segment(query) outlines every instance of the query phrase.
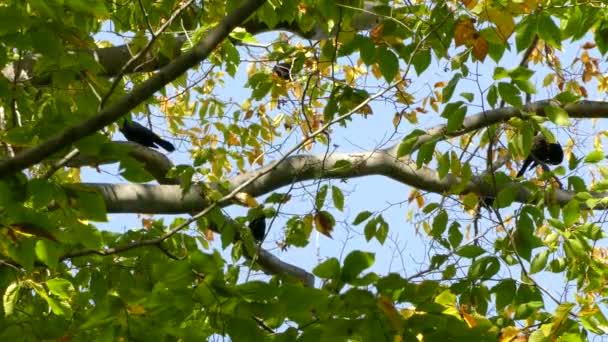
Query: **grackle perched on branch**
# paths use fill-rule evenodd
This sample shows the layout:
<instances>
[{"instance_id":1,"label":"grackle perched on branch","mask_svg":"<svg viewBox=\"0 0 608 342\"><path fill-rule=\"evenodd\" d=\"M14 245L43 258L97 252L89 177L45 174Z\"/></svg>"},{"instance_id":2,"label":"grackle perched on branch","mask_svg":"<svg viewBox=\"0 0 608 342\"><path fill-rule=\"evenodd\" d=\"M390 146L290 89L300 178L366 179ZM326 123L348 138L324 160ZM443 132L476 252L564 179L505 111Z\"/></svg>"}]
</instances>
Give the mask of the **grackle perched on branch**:
<instances>
[{"instance_id":1,"label":"grackle perched on branch","mask_svg":"<svg viewBox=\"0 0 608 342\"><path fill-rule=\"evenodd\" d=\"M260 216L250 221L249 226L249 228L252 232L252 234L256 242L262 242L265 236L266 231L266 227L265 216Z\"/></svg>"},{"instance_id":2,"label":"grackle perched on branch","mask_svg":"<svg viewBox=\"0 0 608 342\"><path fill-rule=\"evenodd\" d=\"M159 137L159 136L149 129L136 122L131 122L125 119L122 126L119 129L126 139L130 141L135 142L141 145L148 147L157 148L155 147L160 146L169 152L175 151L175 147L169 142Z\"/></svg>"},{"instance_id":3,"label":"grackle perched on branch","mask_svg":"<svg viewBox=\"0 0 608 342\"><path fill-rule=\"evenodd\" d=\"M288 81L292 80L291 72L292 68L292 63L286 62L281 62L283 63L279 63L273 67L273 73L282 79Z\"/></svg>"},{"instance_id":4,"label":"grackle perched on branch","mask_svg":"<svg viewBox=\"0 0 608 342\"><path fill-rule=\"evenodd\" d=\"M563 161L564 155L562 147L559 143L549 143L542 134L537 134L534 138L533 144L529 155L525 160L521 168L517 174L517 177L521 177L528 169L529 166L533 167L540 163L543 164L559 165Z\"/></svg>"}]
</instances>

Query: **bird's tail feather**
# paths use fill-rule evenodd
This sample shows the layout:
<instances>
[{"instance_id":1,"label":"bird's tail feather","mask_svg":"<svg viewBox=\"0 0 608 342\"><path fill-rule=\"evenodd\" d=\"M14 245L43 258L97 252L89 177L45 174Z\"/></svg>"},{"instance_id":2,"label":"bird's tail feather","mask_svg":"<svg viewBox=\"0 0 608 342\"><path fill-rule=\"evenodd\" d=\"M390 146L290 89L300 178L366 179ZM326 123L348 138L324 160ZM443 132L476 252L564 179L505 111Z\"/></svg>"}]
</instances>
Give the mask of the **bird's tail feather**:
<instances>
[{"instance_id":1,"label":"bird's tail feather","mask_svg":"<svg viewBox=\"0 0 608 342\"><path fill-rule=\"evenodd\" d=\"M167 141L159 138L155 143L157 144L169 152L173 152L175 149L174 145Z\"/></svg>"},{"instance_id":2,"label":"bird's tail feather","mask_svg":"<svg viewBox=\"0 0 608 342\"><path fill-rule=\"evenodd\" d=\"M518 178L522 176L526 171L531 163L532 163L533 159L532 160L529 156L524 162L521 168L517 174L516 178Z\"/></svg>"}]
</instances>

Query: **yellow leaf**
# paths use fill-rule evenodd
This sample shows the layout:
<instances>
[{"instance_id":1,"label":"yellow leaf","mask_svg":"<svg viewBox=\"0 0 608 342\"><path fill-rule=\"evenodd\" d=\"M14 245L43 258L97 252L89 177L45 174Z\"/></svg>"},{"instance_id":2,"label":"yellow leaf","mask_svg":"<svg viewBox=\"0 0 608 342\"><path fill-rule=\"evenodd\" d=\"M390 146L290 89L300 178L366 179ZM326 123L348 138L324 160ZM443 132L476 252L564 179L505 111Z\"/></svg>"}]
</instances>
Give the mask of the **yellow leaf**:
<instances>
[{"instance_id":1,"label":"yellow leaf","mask_svg":"<svg viewBox=\"0 0 608 342\"><path fill-rule=\"evenodd\" d=\"M401 121L402 115L399 113L395 113L392 122L394 127L397 128L399 124Z\"/></svg>"},{"instance_id":2,"label":"yellow leaf","mask_svg":"<svg viewBox=\"0 0 608 342\"><path fill-rule=\"evenodd\" d=\"M377 79L381 79L382 77L382 73L380 68L378 64L376 63L372 65L372 72L373 76Z\"/></svg>"},{"instance_id":3,"label":"yellow leaf","mask_svg":"<svg viewBox=\"0 0 608 342\"><path fill-rule=\"evenodd\" d=\"M477 323L474 317L467 313L463 311L461 311L461 314L463 318L467 324L470 328L474 328L477 324Z\"/></svg>"},{"instance_id":4,"label":"yellow leaf","mask_svg":"<svg viewBox=\"0 0 608 342\"><path fill-rule=\"evenodd\" d=\"M466 210L470 210L475 209L479 202L479 196L474 193L470 192L465 195L461 195L461 199Z\"/></svg>"},{"instance_id":5,"label":"yellow leaf","mask_svg":"<svg viewBox=\"0 0 608 342\"><path fill-rule=\"evenodd\" d=\"M430 237L432 229L431 228L430 223L427 221L423 221L423 228L426 234L427 233Z\"/></svg>"},{"instance_id":6,"label":"yellow leaf","mask_svg":"<svg viewBox=\"0 0 608 342\"><path fill-rule=\"evenodd\" d=\"M402 325L401 316L389 298L383 295L380 295L377 301L378 306L388 319L391 324L393 329L397 331L401 330Z\"/></svg>"},{"instance_id":7,"label":"yellow leaf","mask_svg":"<svg viewBox=\"0 0 608 342\"><path fill-rule=\"evenodd\" d=\"M373 114L373 110L372 112L371 106L368 105L370 104L365 104L357 111L365 116Z\"/></svg>"},{"instance_id":8,"label":"yellow leaf","mask_svg":"<svg viewBox=\"0 0 608 342\"><path fill-rule=\"evenodd\" d=\"M473 9L477 4L477 0L461 0L461 3L469 10Z\"/></svg>"},{"instance_id":9,"label":"yellow leaf","mask_svg":"<svg viewBox=\"0 0 608 342\"><path fill-rule=\"evenodd\" d=\"M251 63L248 65L247 72L247 77L250 78L256 73L257 73L257 63Z\"/></svg>"},{"instance_id":10,"label":"yellow leaf","mask_svg":"<svg viewBox=\"0 0 608 342\"><path fill-rule=\"evenodd\" d=\"M356 74L354 69L350 67L346 66L348 67L344 67L345 80L349 85L353 85L354 82L356 78Z\"/></svg>"},{"instance_id":11,"label":"yellow leaf","mask_svg":"<svg viewBox=\"0 0 608 342\"><path fill-rule=\"evenodd\" d=\"M153 227L154 220L152 219L146 218L142 218L142 225L145 230L151 230Z\"/></svg>"},{"instance_id":12,"label":"yellow leaf","mask_svg":"<svg viewBox=\"0 0 608 342\"><path fill-rule=\"evenodd\" d=\"M370 31L370 37L373 42L378 45L379 44L382 42L382 39L384 31L384 26L383 24L379 24Z\"/></svg>"},{"instance_id":13,"label":"yellow leaf","mask_svg":"<svg viewBox=\"0 0 608 342\"><path fill-rule=\"evenodd\" d=\"M473 41L472 55L480 61L483 62L488 53L489 45L485 38L481 36L477 35L476 36Z\"/></svg>"},{"instance_id":14,"label":"yellow leaf","mask_svg":"<svg viewBox=\"0 0 608 342\"><path fill-rule=\"evenodd\" d=\"M483 13L486 15L488 20L496 25L498 35L505 43L514 31L515 27L515 22L512 15L506 11L491 7L486 6Z\"/></svg>"},{"instance_id":15,"label":"yellow leaf","mask_svg":"<svg viewBox=\"0 0 608 342\"><path fill-rule=\"evenodd\" d=\"M454 176L460 176L461 172L461 165L460 161L456 152L452 150L450 153L450 169Z\"/></svg>"},{"instance_id":16,"label":"yellow leaf","mask_svg":"<svg viewBox=\"0 0 608 342\"><path fill-rule=\"evenodd\" d=\"M437 106L438 101L436 101L433 99L430 104L432 109L436 112L440 112L439 111L438 104Z\"/></svg>"},{"instance_id":17,"label":"yellow leaf","mask_svg":"<svg viewBox=\"0 0 608 342\"><path fill-rule=\"evenodd\" d=\"M240 140L239 140L237 135L232 133L231 132L228 136L228 140L227 141L228 145L235 146L239 146L240 144Z\"/></svg>"},{"instance_id":18,"label":"yellow leaf","mask_svg":"<svg viewBox=\"0 0 608 342\"><path fill-rule=\"evenodd\" d=\"M410 112L405 114L404 116L408 121L409 123L413 124L417 124L418 122L416 111L412 111Z\"/></svg>"},{"instance_id":19,"label":"yellow leaf","mask_svg":"<svg viewBox=\"0 0 608 342\"><path fill-rule=\"evenodd\" d=\"M234 197L237 201L246 206L252 208L258 207L259 205L255 198L249 194L244 192L239 192Z\"/></svg>"},{"instance_id":20,"label":"yellow leaf","mask_svg":"<svg viewBox=\"0 0 608 342\"><path fill-rule=\"evenodd\" d=\"M473 36L476 32L474 25L474 20L471 18L466 18L458 21L454 29L454 37L455 43L457 47L466 44Z\"/></svg>"},{"instance_id":21,"label":"yellow leaf","mask_svg":"<svg viewBox=\"0 0 608 342\"><path fill-rule=\"evenodd\" d=\"M314 143L313 144L313 139L310 139L306 141L303 146L304 150L308 151L312 150Z\"/></svg>"},{"instance_id":22,"label":"yellow leaf","mask_svg":"<svg viewBox=\"0 0 608 342\"><path fill-rule=\"evenodd\" d=\"M413 95L409 93L401 91L397 93L397 100L402 103L408 105L410 105L414 103L415 101L415 99Z\"/></svg>"},{"instance_id":23,"label":"yellow leaf","mask_svg":"<svg viewBox=\"0 0 608 342\"><path fill-rule=\"evenodd\" d=\"M141 305L140 304L137 304L133 305L128 305L126 306L128 314L139 316L143 315L147 313L146 309Z\"/></svg>"},{"instance_id":24,"label":"yellow leaf","mask_svg":"<svg viewBox=\"0 0 608 342\"><path fill-rule=\"evenodd\" d=\"M543 87L546 87L553 83L555 76L555 74L554 73L550 73L545 76L543 80Z\"/></svg>"},{"instance_id":25,"label":"yellow leaf","mask_svg":"<svg viewBox=\"0 0 608 342\"><path fill-rule=\"evenodd\" d=\"M595 150L603 151L602 144L601 139L599 135L595 135L594 138L594 146Z\"/></svg>"},{"instance_id":26,"label":"yellow leaf","mask_svg":"<svg viewBox=\"0 0 608 342\"><path fill-rule=\"evenodd\" d=\"M499 341L502 342L512 341L512 339L516 337L520 332L521 331L517 328L513 326L509 326L509 327L504 328L501 334L500 335Z\"/></svg>"},{"instance_id":27,"label":"yellow leaf","mask_svg":"<svg viewBox=\"0 0 608 342\"><path fill-rule=\"evenodd\" d=\"M279 126L280 124L283 120L285 116L285 114L284 113L280 113L280 114L276 116L273 120L273 126Z\"/></svg>"},{"instance_id":28,"label":"yellow leaf","mask_svg":"<svg viewBox=\"0 0 608 342\"><path fill-rule=\"evenodd\" d=\"M333 230L335 223L329 213L322 211L317 213L314 217L315 226L316 230L332 239L331 233Z\"/></svg>"}]
</instances>

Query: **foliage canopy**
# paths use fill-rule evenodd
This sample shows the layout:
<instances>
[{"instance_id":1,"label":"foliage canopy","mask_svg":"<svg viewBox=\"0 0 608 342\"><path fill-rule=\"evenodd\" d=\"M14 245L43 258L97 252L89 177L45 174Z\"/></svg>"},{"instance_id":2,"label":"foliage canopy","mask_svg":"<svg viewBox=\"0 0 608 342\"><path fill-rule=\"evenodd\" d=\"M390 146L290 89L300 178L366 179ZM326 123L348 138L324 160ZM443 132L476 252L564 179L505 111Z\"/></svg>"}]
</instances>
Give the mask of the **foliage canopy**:
<instances>
[{"instance_id":1,"label":"foliage canopy","mask_svg":"<svg viewBox=\"0 0 608 342\"><path fill-rule=\"evenodd\" d=\"M607 174L601 124L608 115L608 104L588 98L604 98L608 85L605 61L608 50L608 7L601 1L530 0L394 1L272 0L191 1L9 0L0 5L0 284L3 299L0 340L199 340L228 335L232 341L413 341L526 341L583 340L608 332L605 310L608 250L604 245ZM245 223L261 215L280 226L280 240L262 244L290 251L309 245L314 229L329 237L339 235L344 219L369 242L386 243L397 221L372 208L346 216L351 200L339 181L379 174L409 187L409 229L417 228L428 245L427 257L413 275L372 271L377 254L352 248L343 259L337 254L315 265L292 265L255 244ZM158 132L180 142L179 152L169 156L133 143L116 141L117 123L126 117L145 119ZM517 164L529 155L536 132L564 146L567 163L516 180ZM335 143L341 134L367 132L367 120L381 120L393 129L382 147L348 153ZM124 182L102 183L84 168L117 163ZM119 232L120 213L145 213L139 226ZM222 208L235 204L250 208L248 216L231 218ZM236 84L248 97L240 102L222 92ZM311 199L296 215L286 209L302 196ZM251 269L271 275L261 280L248 277ZM288 73L272 71L278 63L287 63ZM185 214L191 216L167 219L154 214ZM99 228L111 217L112 231Z\"/></svg>"}]
</instances>

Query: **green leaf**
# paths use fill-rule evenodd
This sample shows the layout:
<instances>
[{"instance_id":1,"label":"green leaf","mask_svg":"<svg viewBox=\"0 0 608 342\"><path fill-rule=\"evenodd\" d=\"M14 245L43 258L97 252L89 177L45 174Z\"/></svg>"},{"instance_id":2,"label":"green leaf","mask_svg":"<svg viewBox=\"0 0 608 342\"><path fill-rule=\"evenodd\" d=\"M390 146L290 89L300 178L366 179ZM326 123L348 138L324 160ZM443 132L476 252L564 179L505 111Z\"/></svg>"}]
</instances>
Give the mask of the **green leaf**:
<instances>
[{"instance_id":1,"label":"green leaf","mask_svg":"<svg viewBox=\"0 0 608 342\"><path fill-rule=\"evenodd\" d=\"M597 46L598 50L603 55L605 55L608 51L608 24L607 26L605 21L604 24L601 28L596 30L595 33L595 42Z\"/></svg>"},{"instance_id":2,"label":"green leaf","mask_svg":"<svg viewBox=\"0 0 608 342\"><path fill-rule=\"evenodd\" d=\"M438 172L439 179L444 179L447 175L449 173L451 164L450 157L450 152L446 152L439 158L438 159L438 168L437 172Z\"/></svg>"},{"instance_id":3,"label":"green leaf","mask_svg":"<svg viewBox=\"0 0 608 342\"><path fill-rule=\"evenodd\" d=\"M558 101L561 105L572 104L577 102L581 100L582 96L581 96L570 91L563 91L554 97L555 100Z\"/></svg>"},{"instance_id":4,"label":"green leaf","mask_svg":"<svg viewBox=\"0 0 608 342\"><path fill-rule=\"evenodd\" d=\"M478 246L472 245L465 245L457 250L456 253L458 255L467 258L474 258L483 254L485 251L484 249Z\"/></svg>"},{"instance_id":5,"label":"green leaf","mask_svg":"<svg viewBox=\"0 0 608 342\"><path fill-rule=\"evenodd\" d=\"M432 60L431 51L427 49L423 50L415 53L412 59L412 63L417 74L420 75L428 68Z\"/></svg>"},{"instance_id":6,"label":"green leaf","mask_svg":"<svg viewBox=\"0 0 608 342\"><path fill-rule=\"evenodd\" d=\"M148 182L154 180L153 176L144 169L144 164L130 157L120 160L120 173L122 177L131 182L138 183Z\"/></svg>"},{"instance_id":7,"label":"green leaf","mask_svg":"<svg viewBox=\"0 0 608 342\"><path fill-rule=\"evenodd\" d=\"M381 72L383 76L388 83L391 83L394 79L399 69L399 62L395 54L391 51L386 48L380 48L376 57Z\"/></svg>"},{"instance_id":8,"label":"green leaf","mask_svg":"<svg viewBox=\"0 0 608 342\"><path fill-rule=\"evenodd\" d=\"M435 150L436 144L436 140L435 140L428 142L421 145L417 155L416 163L419 168L424 164L428 164L432 159Z\"/></svg>"},{"instance_id":9,"label":"green leaf","mask_svg":"<svg viewBox=\"0 0 608 342\"><path fill-rule=\"evenodd\" d=\"M447 127L447 131L448 133L456 131L462 128L462 124L466 115L467 111L467 107L465 106L459 108L450 115L448 119Z\"/></svg>"},{"instance_id":10,"label":"green leaf","mask_svg":"<svg viewBox=\"0 0 608 342\"><path fill-rule=\"evenodd\" d=\"M258 11L257 15L261 21L267 25L269 29L273 28L278 24L279 20L277 12L273 5L269 2L265 2Z\"/></svg>"},{"instance_id":11,"label":"green leaf","mask_svg":"<svg viewBox=\"0 0 608 342\"><path fill-rule=\"evenodd\" d=\"M426 135L426 131L421 130L419 129L415 129L403 139L398 148L397 157L400 158L411 153L415 145L418 141L418 138L423 135Z\"/></svg>"},{"instance_id":12,"label":"green leaf","mask_svg":"<svg viewBox=\"0 0 608 342\"><path fill-rule=\"evenodd\" d=\"M449 265L445 267L445 268L442 272L442 279L446 280L451 279L456 275L457 270L455 266L456 265Z\"/></svg>"},{"instance_id":13,"label":"green leaf","mask_svg":"<svg viewBox=\"0 0 608 342\"><path fill-rule=\"evenodd\" d=\"M378 223L375 236L376 238L380 243L380 244L384 244L385 241L388 235L389 227L387 222L383 219L382 215L379 215L376 219L377 223Z\"/></svg>"},{"instance_id":14,"label":"green leaf","mask_svg":"<svg viewBox=\"0 0 608 342\"><path fill-rule=\"evenodd\" d=\"M544 250L536 254L531 263L530 268L530 274L533 274L543 270L546 266L549 253L549 250Z\"/></svg>"},{"instance_id":15,"label":"green leaf","mask_svg":"<svg viewBox=\"0 0 608 342\"><path fill-rule=\"evenodd\" d=\"M225 323L225 330L230 337L230 341L264 341L265 339L264 335L261 330L258 326L255 320L248 318L243 318L235 316L228 319Z\"/></svg>"},{"instance_id":16,"label":"green leaf","mask_svg":"<svg viewBox=\"0 0 608 342\"><path fill-rule=\"evenodd\" d=\"M54 278L47 281L46 284L48 288L50 293L62 299L69 299L73 292L74 294L75 289L71 282L65 279L61 278Z\"/></svg>"},{"instance_id":17,"label":"green leaf","mask_svg":"<svg viewBox=\"0 0 608 342\"><path fill-rule=\"evenodd\" d=\"M344 197L342 192L341 189L335 186L332 186L332 197L334 205L338 210L343 211L344 207Z\"/></svg>"},{"instance_id":18,"label":"green leaf","mask_svg":"<svg viewBox=\"0 0 608 342\"><path fill-rule=\"evenodd\" d=\"M374 63L376 52L376 48L372 40L367 37L358 36L359 44L359 49L361 58L365 65L369 66Z\"/></svg>"},{"instance_id":19,"label":"green leaf","mask_svg":"<svg viewBox=\"0 0 608 342\"><path fill-rule=\"evenodd\" d=\"M501 67L497 67L494 69L493 78L494 80L498 80L509 77L509 73L505 68Z\"/></svg>"},{"instance_id":20,"label":"green leaf","mask_svg":"<svg viewBox=\"0 0 608 342\"><path fill-rule=\"evenodd\" d=\"M579 221L580 215L580 205L577 199L572 199L563 207L562 212L564 223L566 227L570 227Z\"/></svg>"},{"instance_id":21,"label":"green leaf","mask_svg":"<svg viewBox=\"0 0 608 342\"><path fill-rule=\"evenodd\" d=\"M59 316L64 316L68 317L68 318L72 316L72 310L70 305L68 301L63 300L59 300L55 298L51 297L45 297L46 300L53 313Z\"/></svg>"},{"instance_id":22,"label":"green leaf","mask_svg":"<svg viewBox=\"0 0 608 342\"><path fill-rule=\"evenodd\" d=\"M108 142L108 138L100 133L96 133L79 140L75 144L80 152L89 155L98 155L100 152L104 144Z\"/></svg>"},{"instance_id":23,"label":"green leaf","mask_svg":"<svg viewBox=\"0 0 608 342\"><path fill-rule=\"evenodd\" d=\"M364 235L366 239L366 241L370 241L376 234L376 220L374 219L368 221L364 228Z\"/></svg>"},{"instance_id":24,"label":"green leaf","mask_svg":"<svg viewBox=\"0 0 608 342\"><path fill-rule=\"evenodd\" d=\"M454 307L454 306L456 302L456 296L448 290L445 290L438 294L435 299L435 302L447 308L449 308Z\"/></svg>"},{"instance_id":25,"label":"green leaf","mask_svg":"<svg viewBox=\"0 0 608 342\"><path fill-rule=\"evenodd\" d=\"M461 241L462 243L463 235L460 231L460 226L457 222L453 222L450 227L449 230L448 235L448 239L452 247L452 248L456 248L460 245Z\"/></svg>"},{"instance_id":26,"label":"green leaf","mask_svg":"<svg viewBox=\"0 0 608 342\"><path fill-rule=\"evenodd\" d=\"M315 204L315 208L320 211L323 207L326 198L328 187L327 185L323 185L319 190L316 195Z\"/></svg>"},{"instance_id":27,"label":"green leaf","mask_svg":"<svg viewBox=\"0 0 608 342\"><path fill-rule=\"evenodd\" d=\"M351 169L352 171L352 164L350 161L344 160L338 160L334 165L332 169L332 171L336 172L349 172Z\"/></svg>"},{"instance_id":28,"label":"green leaf","mask_svg":"<svg viewBox=\"0 0 608 342\"><path fill-rule=\"evenodd\" d=\"M514 235L514 239L515 247L519 255L523 258L528 261L530 260L532 250L540 245L539 239L534 235L534 226L532 221L528 215L520 215L518 219L516 227L516 231Z\"/></svg>"},{"instance_id":29,"label":"green leaf","mask_svg":"<svg viewBox=\"0 0 608 342\"><path fill-rule=\"evenodd\" d=\"M551 272L556 273L560 273L564 271L567 265L566 262L565 258L561 257L562 258L556 258L551 261L549 265L549 268Z\"/></svg>"},{"instance_id":30,"label":"green leaf","mask_svg":"<svg viewBox=\"0 0 608 342\"><path fill-rule=\"evenodd\" d=\"M588 257L585 246L580 240L575 237L567 238L564 242L564 247L566 254L567 257L576 257L583 258Z\"/></svg>"},{"instance_id":31,"label":"green leaf","mask_svg":"<svg viewBox=\"0 0 608 342\"><path fill-rule=\"evenodd\" d=\"M462 74L458 73L456 73L449 82L447 86L443 88L442 93L442 103L448 103L453 95L455 88L462 77Z\"/></svg>"},{"instance_id":32,"label":"green leaf","mask_svg":"<svg viewBox=\"0 0 608 342\"><path fill-rule=\"evenodd\" d=\"M526 81L530 79L534 74L534 72L526 67L520 66L516 67L516 68L509 72L509 76L514 80L522 81Z\"/></svg>"},{"instance_id":33,"label":"green leaf","mask_svg":"<svg viewBox=\"0 0 608 342\"><path fill-rule=\"evenodd\" d=\"M441 210L438 215L434 218L432 226L431 235L435 238L439 238L447 228L448 215L446 211L445 210Z\"/></svg>"},{"instance_id":34,"label":"green leaf","mask_svg":"<svg viewBox=\"0 0 608 342\"><path fill-rule=\"evenodd\" d=\"M544 110L548 118L553 122L558 125L563 126L568 126L570 125L569 116L567 112L562 108L554 105L549 105L544 108Z\"/></svg>"},{"instance_id":35,"label":"green leaf","mask_svg":"<svg viewBox=\"0 0 608 342\"><path fill-rule=\"evenodd\" d=\"M223 222L219 225L216 226L218 227L222 227L220 228L222 247L224 249L230 245L234 240L238 229L237 229L236 225L229 222Z\"/></svg>"},{"instance_id":36,"label":"green leaf","mask_svg":"<svg viewBox=\"0 0 608 342\"><path fill-rule=\"evenodd\" d=\"M514 202L517 197L519 193L519 191L516 187L510 186L508 186L501 189L498 194L495 201L497 209L498 208L505 208L509 206Z\"/></svg>"},{"instance_id":37,"label":"green leaf","mask_svg":"<svg viewBox=\"0 0 608 342\"><path fill-rule=\"evenodd\" d=\"M468 278L472 280L484 280L489 279L497 273L500 269L500 264L497 258L492 256L487 256L474 261L469 269Z\"/></svg>"},{"instance_id":38,"label":"green leaf","mask_svg":"<svg viewBox=\"0 0 608 342\"><path fill-rule=\"evenodd\" d=\"M340 266L338 260L335 258L329 258L317 266L313 270L313 274L320 278L327 279L336 279L340 274Z\"/></svg>"},{"instance_id":39,"label":"green leaf","mask_svg":"<svg viewBox=\"0 0 608 342\"><path fill-rule=\"evenodd\" d=\"M532 43L536 34L537 26L534 20L534 16L526 16L521 21L516 27L516 37L515 35L516 48L518 53L528 48Z\"/></svg>"},{"instance_id":40,"label":"green leaf","mask_svg":"<svg viewBox=\"0 0 608 342\"><path fill-rule=\"evenodd\" d=\"M12 282L6 289L3 296L3 306L5 318L13 314L17 301L19 297L19 292L22 286L17 282Z\"/></svg>"},{"instance_id":41,"label":"green leaf","mask_svg":"<svg viewBox=\"0 0 608 342\"><path fill-rule=\"evenodd\" d=\"M342 271L342 280L349 284L352 281L364 270L372 266L375 258L373 253L369 253L358 251L353 251L345 258L344 265Z\"/></svg>"},{"instance_id":42,"label":"green leaf","mask_svg":"<svg viewBox=\"0 0 608 342\"><path fill-rule=\"evenodd\" d=\"M275 284L262 281L249 281L239 285L236 288L240 295L249 300L258 301L268 301L273 300L276 296L277 289Z\"/></svg>"},{"instance_id":43,"label":"green leaf","mask_svg":"<svg viewBox=\"0 0 608 342\"><path fill-rule=\"evenodd\" d=\"M495 293L496 301L496 309L501 310L511 303L515 297L516 291L516 283L514 279L502 279L497 285L493 287L491 291Z\"/></svg>"},{"instance_id":44,"label":"green leaf","mask_svg":"<svg viewBox=\"0 0 608 342\"><path fill-rule=\"evenodd\" d=\"M18 244L14 245L9 245L8 253L10 258L14 260L18 263L24 268L29 271L33 270L35 260L34 241L31 239L22 239Z\"/></svg>"},{"instance_id":45,"label":"green leaf","mask_svg":"<svg viewBox=\"0 0 608 342\"><path fill-rule=\"evenodd\" d=\"M537 92L536 88L533 83L527 80L515 80L513 81L516 86L523 91L528 94L536 94Z\"/></svg>"},{"instance_id":46,"label":"green leaf","mask_svg":"<svg viewBox=\"0 0 608 342\"><path fill-rule=\"evenodd\" d=\"M52 269L56 269L58 265L61 254L61 250L57 243L44 239L36 241L35 251L37 258Z\"/></svg>"},{"instance_id":47,"label":"green leaf","mask_svg":"<svg viewBox=\"0 0 608 342\"><path fill-rule=\"evenodd\" d=\"M497 105L498 101L498 89L495 85L491 85L488 91L486 98L490 106L494 108Z\"/></svg>"},{"instance_id":48,"label":"green leaf","mask_svg":"<svg viewBox=\"0 0 608 342\"><path fill-rule=\"evenodd\" d=\"M599 150L595 150L587 155L585 158L585 162L593 164L598 162L604 159L604 155L603 151Z\"/></svg>"},{"instance_id":49,"label":"green leaf","mask_svg":"<svg viewBox=\"0 0 608 342\"><path fill-rule=\"evenodd\" d=\"M492 59L493 60L497 63L500 62L500 61L503 56L506 49L506 45L501 43L499 44L490 41L489 44L489 54ZM484 31L487 32L496 32L494 31ZM493 28L487 28L493 30L495 29Z\"/></svg>"},{"instance_id":50,"label":"green leaf","mask_svg":"<svg viewBox=\"0 0 608 342\"><path fill-rule=\"evenodd\" d=\"M472 93L467 92L465 93L461 93L460 96L464 98L469 102L473 102L475 98L474 94Z\"/></svg>"},{"instance_id":51,"label":"green leaf","mask_svg":"<svg viewBox=\"0 0 608 342\"><path fill-rule=\"evenodd\" d=\"M500 95L504 100L507 103L517 108L522 108L522 101L519 89L510 83L500 82L498 85L498 91Z\"/></svg>"},{"instance_id":52,"label":"green leaf","mask_svg":"<svg viewBox=\"0 0 608 342\"><path fill-rule=\"evenodd\" d=\"M107 221L105 201L104 197L100 193L96 191L92 191L88 189L82 188L75 192L76 196L76 207L80 214L78 218L101 222L105 222Z\"/></svg>"},{"instance_id":53,"label":"green leaf","mask_svg":"<svg viewBox=\"0 0 608 342\"><path fill-rule=\"evenodd\" d=\"M561 31L555 23L550 15L545 12L540 12L537 18L537 29L536 31L541 39L554 47L559 48L561 47Z\"/></svg>"},{"instance_id":54,"label":"green leaf","mask_svg":"<svg viewBox=\"0 0 608 342\"><path fill-rule=\"evenodd\" d=\"M368 219L369 217L373 215L373 213L368 211L363 211L358 214L352 224L355 225L357 225Z\"/></svg>"}]
</instances>

